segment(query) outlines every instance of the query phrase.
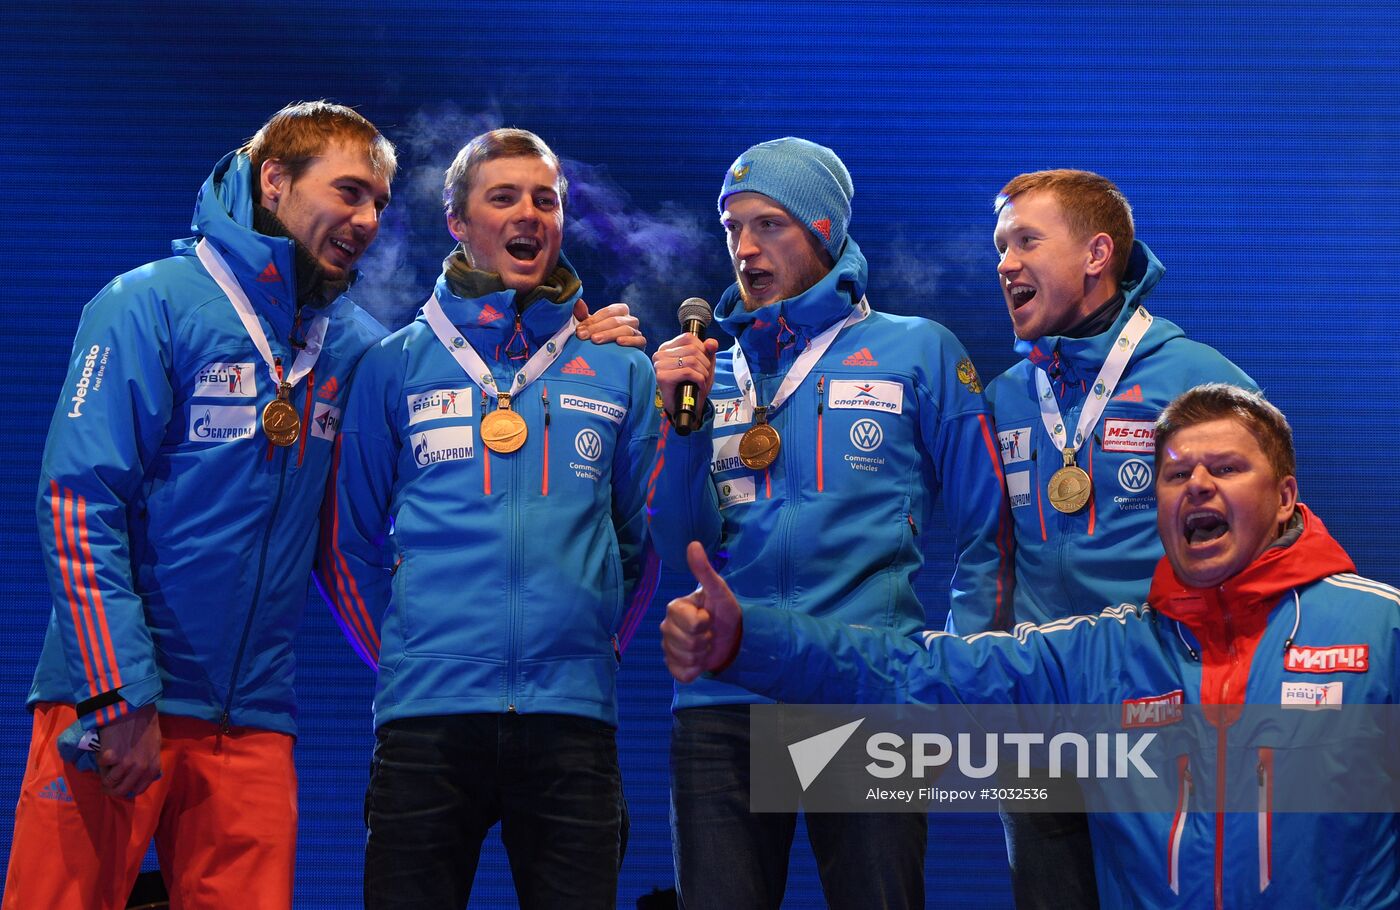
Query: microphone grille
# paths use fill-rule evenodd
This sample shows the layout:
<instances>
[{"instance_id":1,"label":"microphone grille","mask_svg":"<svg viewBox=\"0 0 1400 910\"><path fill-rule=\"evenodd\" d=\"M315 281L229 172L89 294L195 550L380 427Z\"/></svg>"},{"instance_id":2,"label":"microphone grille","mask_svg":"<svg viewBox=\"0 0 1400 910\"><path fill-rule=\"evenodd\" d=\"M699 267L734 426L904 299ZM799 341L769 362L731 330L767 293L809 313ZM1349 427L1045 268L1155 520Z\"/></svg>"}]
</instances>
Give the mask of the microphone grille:
<instances>
[{"instance_id":1,"label":"microphone grille","mask_svg":"<svg viewBox=\"0 0 1400 910\"><path fill-rule=\"evenodd\" d=\"M708 326L712 320L712 309L709 303L699 297L692 297L684 301L680 306L678 312L678 321L682 326L689 321L698 321L703 326Z\"/></svg>"}]
</instances>

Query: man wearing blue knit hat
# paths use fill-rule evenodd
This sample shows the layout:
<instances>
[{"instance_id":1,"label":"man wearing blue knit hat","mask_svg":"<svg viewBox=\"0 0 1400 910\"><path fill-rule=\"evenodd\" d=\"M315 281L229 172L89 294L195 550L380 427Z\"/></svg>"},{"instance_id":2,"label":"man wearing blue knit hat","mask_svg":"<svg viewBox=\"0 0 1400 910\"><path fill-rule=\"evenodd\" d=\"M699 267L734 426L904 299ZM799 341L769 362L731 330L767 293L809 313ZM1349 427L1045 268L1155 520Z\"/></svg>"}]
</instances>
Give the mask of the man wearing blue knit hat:
<instances>
[{"instance_id":1,"label":"man wearing blue knit hat","mask_svg":"<svg viewBox=\"0 0 1400 910\"><path fill-rule=\"evenodd\" d=\"M662 345L653 358L665 411L674 416L681 383L695 383L703 418L698 428L684 436L665 421L650 520L653 540L665 562L682 567L686 543L697 539L742 600L909 634L925 623L912 581L922 562L918 539L941 493L958 549L950 596L955 609L993 626L1009 619L1011 580L1009 512L979 378L963 348L949 331L930 320L876 313L866 300L867 262L848 232L854 186L846 167L832 150L802 139L786 138L754 145L726 173L718 203L737 280L714 309L718 323L737 343L721 353L716 342L684 334ZM783 896L796 815L749 812L749 705L766 700L707 677L676 689L671 751L673 839L681 904L689 910L779 907ZM919 814L809 814L806 823L827 903L834 908L922 907L926 816Z\"/></svg>"}]
</instances>

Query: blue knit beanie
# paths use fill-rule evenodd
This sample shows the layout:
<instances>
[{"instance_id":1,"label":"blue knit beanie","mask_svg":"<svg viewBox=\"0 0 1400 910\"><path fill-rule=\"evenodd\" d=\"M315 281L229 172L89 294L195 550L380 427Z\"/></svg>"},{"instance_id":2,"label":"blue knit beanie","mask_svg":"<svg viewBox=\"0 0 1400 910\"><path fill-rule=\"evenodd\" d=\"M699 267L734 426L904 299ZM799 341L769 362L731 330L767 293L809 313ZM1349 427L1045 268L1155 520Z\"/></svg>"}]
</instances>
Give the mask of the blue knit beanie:
<instances>
[{"instance_id":1,"label":"blue knit beanie","mask_svg":"<svg viewBox=\"0 0 1400 910\"><path fill-rule=\"evenodd\" d=\"M756 144L740 155L726 173L718 203L719 212L724 212L727 196L743 192L755 192L768 197L781 205L812 232L834 260L839 258L847 235L854 189L850 174L839 158L831 149L800 138L788 137Z\"/></svg>"}]
</instances>

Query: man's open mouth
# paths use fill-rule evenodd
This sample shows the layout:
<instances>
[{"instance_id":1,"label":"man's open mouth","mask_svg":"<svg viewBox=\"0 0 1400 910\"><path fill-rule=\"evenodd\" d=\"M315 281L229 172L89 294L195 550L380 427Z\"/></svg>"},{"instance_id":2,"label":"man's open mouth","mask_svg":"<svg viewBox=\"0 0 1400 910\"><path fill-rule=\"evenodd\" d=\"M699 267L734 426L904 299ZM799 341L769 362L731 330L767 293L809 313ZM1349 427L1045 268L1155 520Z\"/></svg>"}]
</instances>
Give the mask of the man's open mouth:
<instances>
[{"instance_id":1,"label":"man's open mouth","mask_svg":"<svg viewBox=\"0 0 1400 910\"><path fill-rule=\"evenodd\" d=\"M744 270L744 276L747 284L750 290L757 293L761 293L767 290L772 284L774 279L772 273L764 270Z\"/></svg>"},{"instance_id":2,"label":"man's open mouth","mask_svg":"<svg viewBox=\"0 0 1400 910\"><path fill-rule=\"evenodd\" d=\"M531 261L536 258L540 251L541 245L537 239L526 237L518 237L510 240L506 243L506 250L513 258L523 261Z\"/></svg>"},{"instance_id":3,"label":"man's open mouth","mask_svg":"<svg viewBox=\"0 0 1400 910\"><path fill-rule=\"evenodd\" d=\"M1014 308L1018 309L1031 301L1037 295L1037 290L1031 286L1019 285L1009 288L1012 303Z\"/></svg>"},{"instance_id":4,"label":"man's open mouth","mask_svg":"<svg viewBox=\"0 0 1400 910\"><path fill-rule=\"evenodd\" d=\"M337 238L332 237L328 239L328 243L347 257L353 259L358 253L358 247L348 242Z\"/></svg>"},{"instance_id":5,"label":"man's open mouth","mask_svg":"<svg viewBox=\"0 0 1400 910\"><path fill-rule=\"evenodd\" d=\"M1202 512L1188 514L1184 523L1184 536L1189 544L1207 543L1223 536L1229 529L1229 524L1219 514Z\"/></svg>"}]
</instances>

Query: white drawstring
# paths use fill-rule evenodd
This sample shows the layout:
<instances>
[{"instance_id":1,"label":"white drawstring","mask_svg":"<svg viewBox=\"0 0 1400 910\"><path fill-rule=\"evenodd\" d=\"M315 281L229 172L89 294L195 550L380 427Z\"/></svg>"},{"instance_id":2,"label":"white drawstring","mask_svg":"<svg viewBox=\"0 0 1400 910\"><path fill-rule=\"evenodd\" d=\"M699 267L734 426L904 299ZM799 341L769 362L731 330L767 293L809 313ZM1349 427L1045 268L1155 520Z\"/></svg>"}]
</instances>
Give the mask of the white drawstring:
<instances>
[{"instance_id":1,"label":"white drawstring","mask_svg":"<svg viewBox=\"0 0 1400 910\"><path fill-rule=\"evenodd\" d=\"M1299 628L1301 619L1301 610L1300 599L1296 588L1292 591L1295 601L1295 621L1289 635L1286 639L1283 646L1285 656L1292 646Z\"/></svg>"}]
</instances>

